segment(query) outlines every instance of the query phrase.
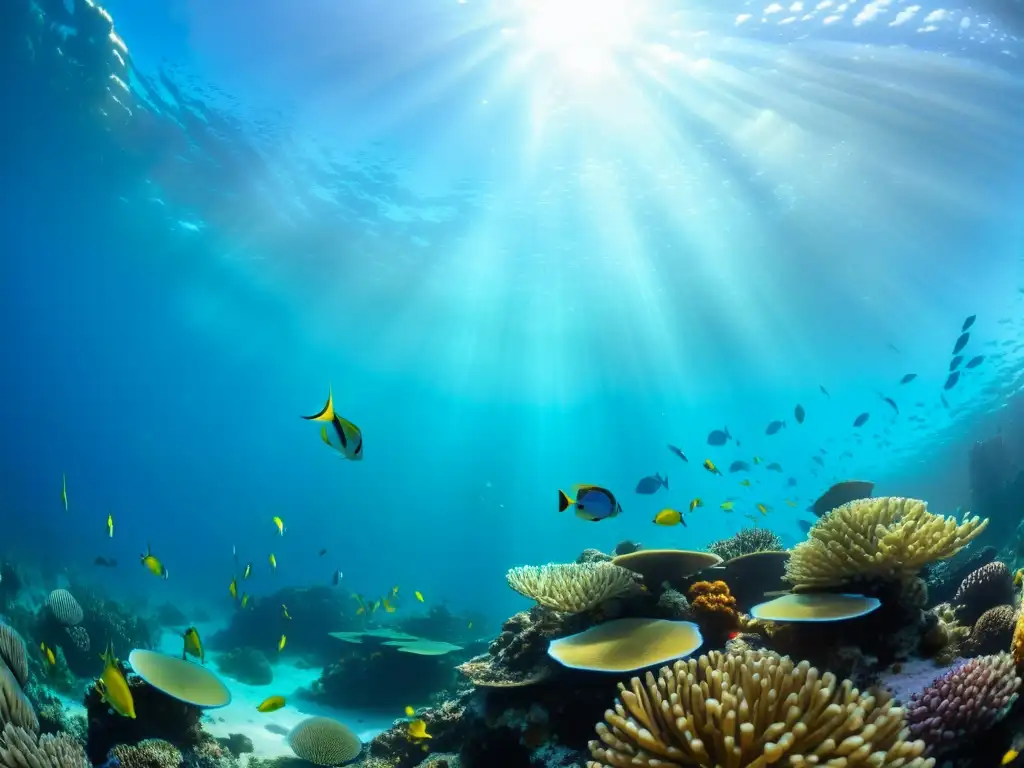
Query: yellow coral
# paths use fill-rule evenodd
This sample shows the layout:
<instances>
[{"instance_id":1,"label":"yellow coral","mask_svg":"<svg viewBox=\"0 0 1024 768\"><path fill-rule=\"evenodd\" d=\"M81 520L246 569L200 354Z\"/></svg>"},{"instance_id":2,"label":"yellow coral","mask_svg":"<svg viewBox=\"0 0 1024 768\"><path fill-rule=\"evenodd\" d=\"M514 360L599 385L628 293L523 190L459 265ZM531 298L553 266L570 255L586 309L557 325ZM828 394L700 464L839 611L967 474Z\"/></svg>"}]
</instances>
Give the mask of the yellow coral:
<instances>
[{"instance_id":1,"label":"yellow coral","mask_svg":"<svg viewBox=\"0 0 1024 768\"><path fill-rule=\"evenodd\" d=\"M507 582L512 589L546 607L565 612L576 613L588 610L609 599L622 595L635 585L634 576L629 570L606 562L589 562L591 563L551 564L540 566L524 566L511 569L506 576Z\"/></svg>"},{"instance_id":2,"label":"yellow coral","mask_svg":"<svg viewBox=\"0 0 1024 768\"><path fill-rule=\"evenodd\" d=\"M795 665L789 658L769 652L747 651L735 654L713 653L660 669L658 677L648 672L645 682L633 677L628 688L620 683L616 708L605 712L606 723L597 724L598 741L591 741L588 768L693 767L762 768L776 764L780 766L841 765L845 768L932 768L935 761L921 757L926 745L921 741L907 741L903 710L884 697L859 692L851 682L818 672L805 661Z\"/></svg>"},{"instance_id":3,"label":"yellow coral","mask_svg":"<svg viewBox=\"0 0 1024 768\"><path fill-rule=\"evenodd\" d=\"M926 504L919 500L890 497L855 501L834 510L815 524L806 540L794 548L786 568L786 579L795 585L795 591L841 586L862 579L910 579L926 564L953 556L983 531L988 521L973 517L959 524L955 517L945 517L928 512Z\"/></svg>"},{"instance_id":4,"label":"yellow coral","mask_svg":"<svg viewBox=\"0 0 1024 768\"><path fill-rule=\"evenodd\" d=\"M1024 666L1024 601L1018 608L1011 645L1011 654L1018 669Z\"/></svg>"},{"instance_id":5,"label":"yellow coral","mask_svg":"<svg viewBox=\"0 0 1024 768\"><path fill-rule=\"evenodd\" d=\"M688 592L688 596L692 608L697 616L705 621L721 629L733 628L738 625L738 618L735 607L737 601L732 595L727 584L722 581L709 582L705 581L698 581L691 586Z\"/></svg>"}]
</instances>

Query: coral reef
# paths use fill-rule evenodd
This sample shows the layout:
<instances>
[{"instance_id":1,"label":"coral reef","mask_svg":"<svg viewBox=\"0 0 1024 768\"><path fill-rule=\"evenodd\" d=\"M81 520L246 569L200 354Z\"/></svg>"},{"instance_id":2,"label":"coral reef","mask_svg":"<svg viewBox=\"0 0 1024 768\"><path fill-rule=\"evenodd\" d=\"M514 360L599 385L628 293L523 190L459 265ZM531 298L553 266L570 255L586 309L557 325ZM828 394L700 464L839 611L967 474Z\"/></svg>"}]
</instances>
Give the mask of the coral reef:
<instances>
[{"instance_id":1,"label":"coral reef","mask_svg":"<svg viewBox=\"0 0 1024 768\"><path fill-rule=\"evenodd\" d=\"M322 766L337 766L353 760L360 754L362 747L359 737L347 727L338 721L324 717L310 717L297 724L287 737L288 743L297 756L315 765Z\"/></svg>"},{"instance_id":2,"label":"coral reef","mask_svg":"<svg viewBox=\"0 0 1024 768\"><path fill-rule=\"evenodd\" d=\"M636 582L632 572L606 562L587 562L568 564L553 564L541 566L524 566L510 569L505 577L511 588L541 605L552 609L569 613L579 613L596 607L607 600L624 595L635 588Z\"/></svg>"},{"instance_id":3,"label":"coral reef","mask_svg":"<svg viewBox=\"0 0 1024 768\"><path fill-rule=\"evenodd\" d=\"M949 603L944 603L934 607L930 612L937 620L922 636L918 650L924 658L933 658L937 664L944 666L950 664L960 655L961 647L973 631L971 627L961 625L957 619L955 611Z\"/></svg>"},{"instance_id":4,"label":"coral reef","mask_svg":"<svg viewBox=\"0 0 1024 768\"><path fill-rule=\"evenodd\" d=\"M235 757L239 757L243 754L254 752L254 747L252 741L248 736L238 733L231 733L225 738L220 738L216 739L217 743Z\"/></svg>"},{"instance_id":5,"label":"coral reef","mask_svg":"<svg viewBox=\"0 0 1024 768\"><path fill-rule=\"evenodd\" d=\"M593 759L588 768L625 768L629 766L734 766L772 764L784 759L792 766L832 761L847 766L865 765L874 768L930 768L933 762L921 757L926 747L923 741L905 741L903 711L883 697L859 692L850 681L840 681L831 673L822 674L805 661L798 664L770 652L747 652L739 654L712 653L661 669L657 677L648 672L644 681L633 677L628 688L620 683L618 701L597 727L598 740L589 742Z\"/></svg>"},{"instance_id":6,"label":"coral reef","mask_svg":"<svg viewBox=\"0 0 1024 768\"><path fill-rule=\"evenodd\" d=\"M736 600L732 595L728 585L722 581L709 582L705 581L698 581L691 586L688 592L689 602L694 618L708 641L714 646L719 647L725 643L728 634L739 627L739 619L736 609Z\"/></svg>"},{"instance_id":7,"label":"coral reef","mask_svg":"<svg viewBox=\"0 0 1024 768\"><path fill-rule=\"evenodd\" d=\"M1002 718L1016 698L1021 681L1014 673L1013 661L1007 653L976 658L958 666L935 680L922 692L912 696L907 708L907 721L912 735L923 740L927 744L929 753L938 753L956 745L957 740L984 732Z\"/></svg>"},{"instance_id":8,"label":"coral reef","mask_svg":"<svg viewBox=\"0 0 1024 768\"><path fill-rule=\"evenodd\" d=\"M776 534L766 528L748 527L741 530L731 537L713 542L708 546L708 550L726 561L743 555L766 551L779 551L785 549L782 539Z\"/></svg>"},{"instance_id":9,"label":"coral reef","mask_svg":"<svg viewBox=\"0 0 1024 768\"><path fill-rule=\"evenodd\" d=\"M987 610L977 621L974 625L969 636L961 643L961 654L968 657L995 654L1009 648L1013 638L1015 622L1015 614L1013 606L1007 605L1001 605Z\"/></svg>"},{"instance_id":10,"label":"coral reef","mask_svg":"<svg viewBox=\"0 0 1024 768\"><path fill-rule=\"evenodd\" d=\"M946 603L951 601L964 579L971 573L995 559L997 554L996 548L991 546L979 547L976 540L952 558L929 564L925 569L925 578L932 603Z\"/></svg>"},{"instance_id":11,"label":"coral reef","mask_svg":"<svg viewBox=\"0 0 1024 768\"><path fill-rule=\"evenodd\" d=\"M164 740L152 738L144 740L136 744L119 744L112 748L108 757L115 759L121 768L179 768L183 758L180 750L172 744Z\"/></svg>"},{"instance_id":12,"label":"coral reef","mask_svg":"<svg viewBox=\"0 0 1024 768\"><path fill-rule=\"evenodd\" d=\"M786 577L797 591L847 586L870 579L893 580L914 577L921 568L931 562L953 556L983 531L987 522L975 517L960 523L953 517L946 518L928 512L925 502L918 500L890 497L856 501L836 509L818 521L809 533L809 538L794 548L786 569Z\"/></svg>"},{"instance_id":13,"label":"coral reef","mask_svg":"<svg viewBox=\"0 0 1024 768\"><path fill-rule=\"evenodd\" d=\"M34 732L7 723L0 734L0 768L92 768L80 744L67 734L37 736Z\"/></svg>"},{"instance_id":14,"label":"coral reef","mask_svg":"<svg viewBox=\"0 0 1024 768\"><path fill-rule=\"evenodd\" d=\"M956 591L952 602L956 609L959 620L965 624L974 624L984 612L992 608L1014 602L1013 578L1007 566L1002 561L993 561L977 569L966 576Z\"/></svg>"},{"instance_id":15,"label":"coral reef","mask_svg":"<svg viewBox=\"0 0 1024 768\"><path fill-rule=\"evenodd\" d=\"M265 654L260 650L249 647L243 647L228 651L220 655L216 662L219 670L226 675L249 685L263 685L270 684L273 680L273 672L270 664Z\"/></svg>"}]
</instances>

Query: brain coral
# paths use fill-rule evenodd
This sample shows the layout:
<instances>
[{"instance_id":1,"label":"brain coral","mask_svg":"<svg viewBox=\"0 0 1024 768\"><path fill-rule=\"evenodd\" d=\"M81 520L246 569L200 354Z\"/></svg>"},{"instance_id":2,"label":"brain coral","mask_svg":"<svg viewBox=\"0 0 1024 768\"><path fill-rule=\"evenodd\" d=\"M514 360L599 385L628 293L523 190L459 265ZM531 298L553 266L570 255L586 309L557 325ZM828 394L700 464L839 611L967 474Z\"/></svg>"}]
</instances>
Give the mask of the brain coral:
<instances>
[{"instance_id":1,"label":"brain coral","mask_svg":"<svg viewBox=\"0 0 1024 768\"><path fill-rule=\"evenodd\" d=\"M954 516L946 518L928 512L925 502L912 499L889 497L855 501L835 509L811 528L808 539L794 547L786 569L786 579L795 585L796 591L840 586L863 579L891 580L912 577L926 564L953 556L983 531L989 521L974 517L959 524Z\"/></svg>"},{"instance_id":2,"label":"brain coral","mask_svg":"<svg viewBox=\"0 0 1024 768\"><path fill-rule=\"evenodd\" d=\"M930 752L938 752L966 736L982 733L1003 717L1016 697L1021 681L1015 674L1013 661L1007 653L976 658L957 667L936 679L923 691L913 696L907 709L907 718L911 734L926 741Z\"/></svg>"},{"instance_id":3,"label":"brain coral","mask_svg":"<svg viewBox=\"0 0 1024 768\"><path fill-rule=\"evenodd\" d=\"M37 737L34 733L7 723L0 735L0 768L92 768L81 746L67 733Z\"/></svg>"},{"instance_id":4,"label":"brain coral","mask_svg":"<svg viewBox=\"0 0 1024 768\"><path fill-rule=\"evenodd\" d=\"M9 723L34 732L38 730L38 721L33 708L14 675L8 668L6 664L0 664L0 723Z\"/></svg>"},{"instance_id":5,"label":"brain coral","mask_svg":"<svg viewBox=\"0 0 1024 768\"><path fill-rule=\"evenodd\" d=\"M962 624L973 624L986 611L997 606L1014 602L1013 578L1006 564L1000 561L994 561L984 565L973 571L963 579L956 592L953 601L957 608L957 615Z\"/></svg>"},{"instance_id":6,"label":"brain coral","mask_svg":"<svg viewBox=\"0 0 1024 768\"><path fill-rule=\"evenodd\" d=\"M616 708L605 712L606 723L597 724L598 740L588 744L594 760L587 763L588 768L718 766L762 768L766 765L797 766L833 764L851 768L931 768L933 761L921 757L926 745L921 741L905 741L903 711L888 700L859 691L848 681L839 682L830 672L822 675L805 661L797 664L772 652L747 651L731 654L715 652L661 669L657 677L647 672L645 683L633 677L628 688L620 683Z\"/></svg>"},{"instance_id":7,"label":"brain coral","mask_svg":"<svg viewBox=\"0 0 1024 768\"><path fill-rule=\"evenodd\" d=\"M20 685L25 686L28 681L28 665L25 644L20 635L9 625L0 622L0 663L5 663Z\"/></svg>"},{"instance_id":8,"label":"brain coral","mask_svg":"<svg viewBox=\"0 0 1024 768\"><path fill-rule=\"evenodd\" d=\"M47 604L53 615L59 623L65 626L75 626L82 622L84 615L83 610L78 602L67 589L56 589L50 593Z\"/></svg>"},{"instance_id":9,"label":"brain coral","mask_svg":"<svg viewBox=\"0 0 1024 768\"><path fill-rule=\"evenodd\" d=\"M1014 633L1015 617L1014 608L1009 605L1000 605L986 611L976 622L969 636L962 644L962 653L966 656L978 656L988 654L995 654L1010 647Z\"/></svg>"},{"instance_id":10,"label":"brain coral","mask_svg":"<svg viewBox=\"0 0 1024 768\"><path fill-rule=\"evenodd\" d=\"M567 564L550 564L538 567L526 566L509 569L506 579L512 589L546 607L569 613L579 613L595 607L606 600L620 596L632 588L635 584L633 574L627 569L605 562L590 562Z\"/></svg>"},{"instance_id":11,"label":"brain coral","mask_svg":"<svg viewBox=\"0 0 1024 768\"><path fill-rule=\"evenodd\" d=\"M339 722L327 717L311 717L302 721L292 729L287 738L289 745L298 757L319 766L337 766L354 759L360 754L362 747L359 737L347 727Z\"/></svg>"}]
</instances>

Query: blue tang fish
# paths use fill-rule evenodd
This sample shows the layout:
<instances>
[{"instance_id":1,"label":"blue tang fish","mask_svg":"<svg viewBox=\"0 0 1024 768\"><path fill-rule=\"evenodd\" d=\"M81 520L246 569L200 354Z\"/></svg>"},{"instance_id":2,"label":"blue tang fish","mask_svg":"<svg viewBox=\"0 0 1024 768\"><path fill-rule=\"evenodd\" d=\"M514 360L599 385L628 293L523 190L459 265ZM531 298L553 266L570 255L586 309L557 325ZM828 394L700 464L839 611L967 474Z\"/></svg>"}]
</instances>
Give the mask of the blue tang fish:
<instances>
[{"instance_id":1,"label":"blue tang fish","mask_svg":"<svg viewBox=\"0 0 1024 768\"><path fill-rule=\"evenodd\" d=\"M582 519L595 522L619 515L622 511L614 496L609 490L593 485L578 485L575 490L576 498L572 499L564 492L559 489L559 511L563 512L571 506L575 506L575 515Z\"/></svg>"}]
</instances>

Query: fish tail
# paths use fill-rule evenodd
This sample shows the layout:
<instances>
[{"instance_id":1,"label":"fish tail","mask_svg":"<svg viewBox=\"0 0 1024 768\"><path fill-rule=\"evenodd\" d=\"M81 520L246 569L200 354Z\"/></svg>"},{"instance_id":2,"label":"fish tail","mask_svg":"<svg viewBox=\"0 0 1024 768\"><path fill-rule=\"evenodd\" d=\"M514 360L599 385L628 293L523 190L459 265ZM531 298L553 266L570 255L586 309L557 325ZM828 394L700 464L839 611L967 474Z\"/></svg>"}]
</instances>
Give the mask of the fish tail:
<instances>
[{"instance_id":1,"label":"fish tail","mask_svg":"<svg viewBox=\"0 0 1024 768\"><path fill-rule=\"evenodd\" d=\"M563 512L570 507L574 502L566 495L564 491L559 490L559 501L558 505L559 509L559 512Z\"/></svg>"},{"instance_id":2,"label":"fish tail","mask_svg":"<svg viewBox=\"0 0 1024 768\"><path fill-rule=\"evenodd\" d=\"M669 484L667 476L663 478L662 477L662 482L665 488L665 489L669 489Z\"/></svg>"},{"instance_id":3,"label":"fish tail","mask_svg":"<svg viewBox=\"0 0 1024 768\"><path fill-rule=\"evenodd\" d=\"M320 412L310 416L303 416L302 418L306 420L328 422L333 421L335 415L333 405L333 395L332 390L329 390L329 396L324 406Z\"/></svg>"},{"instance_id":4,"label":"fish tail","mask_svg":"<svg viewBox=\"0 0 1024 768\"><path fill-rule=\"evenodd\" d=\"M727 426L725 426L723 430L725 435L727 439L732 439L732 435L731 435Z\"/></svg>"}]
</instances>

